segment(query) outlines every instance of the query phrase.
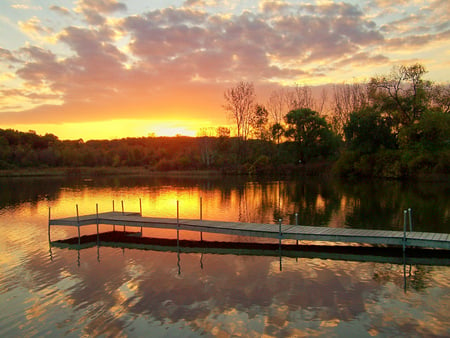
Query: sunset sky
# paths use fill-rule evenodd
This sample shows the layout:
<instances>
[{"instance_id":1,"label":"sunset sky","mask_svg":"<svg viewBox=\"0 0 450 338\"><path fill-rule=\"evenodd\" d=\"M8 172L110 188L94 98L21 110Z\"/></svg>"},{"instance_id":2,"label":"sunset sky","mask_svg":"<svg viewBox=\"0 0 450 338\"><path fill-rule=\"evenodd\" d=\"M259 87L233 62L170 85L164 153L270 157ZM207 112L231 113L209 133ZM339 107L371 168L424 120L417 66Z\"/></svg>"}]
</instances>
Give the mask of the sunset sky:
<instances>
[{"instance_id":1,"label":"sunset sky","mask_svg":"<svg viewBox=\"0 0 450 338\"><path fill-rule=\"evenodd\" d=\"M448 0L425 1L417 0L327 1L187 0L183 1L167 0L1 0L0 5L0 129L10 128L23 131L34 130L39 134L52 133L63 139L96 139L146 136L154 132L158 136L179 134L195 136L199 128L231 124L223 108L225 90L244 80L254 83L260 101L264 104L265 94L281 86L304 84L312 86L363 80L375 75L388 73L393 65L421 62L428 70L427 78L437 82L447 82L450 78L450 5Z\"/></svg>"}]
</instances>

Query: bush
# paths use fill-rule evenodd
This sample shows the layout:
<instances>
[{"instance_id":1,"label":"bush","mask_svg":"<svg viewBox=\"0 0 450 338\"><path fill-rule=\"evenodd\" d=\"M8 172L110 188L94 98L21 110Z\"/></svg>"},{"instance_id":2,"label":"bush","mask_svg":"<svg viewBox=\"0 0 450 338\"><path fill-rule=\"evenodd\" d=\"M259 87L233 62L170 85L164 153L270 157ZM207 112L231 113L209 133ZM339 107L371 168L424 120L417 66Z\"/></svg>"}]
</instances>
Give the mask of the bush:
<instances>
[{"instance_id":1,"label":"bush","mask_svg":"<svg viewBox=\"0 0 450 338\"><path fill-rule=\"evenodd\" d=\"M344 151L339 158L334 164L332 168L332 172L334 175L341 176L351 176L356 174L354 167L354 163L357 162L360 157L359 153L355 151Z\"/></svg>"}]
</instances>

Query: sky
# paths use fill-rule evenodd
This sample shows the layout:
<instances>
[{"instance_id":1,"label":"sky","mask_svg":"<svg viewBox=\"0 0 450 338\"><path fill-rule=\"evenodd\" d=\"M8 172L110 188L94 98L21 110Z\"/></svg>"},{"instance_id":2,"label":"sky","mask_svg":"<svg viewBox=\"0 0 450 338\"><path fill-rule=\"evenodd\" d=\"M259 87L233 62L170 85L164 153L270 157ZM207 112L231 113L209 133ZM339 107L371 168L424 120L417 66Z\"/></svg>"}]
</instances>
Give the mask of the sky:
<instances>
[{"instance_id":1,"label":"sky","mask_svg":"<svg viewBox=\"0 0 450 338\"><path fill-rule=\"evenodd\" d=\"M428 70L426 79L448 83L450 76L450 3L446 0L425 1L415 0L325 1L177 0L1 0L0 5L0 129L33 130L39 134L52 133L62 139L106 139L127 137L188 135L195 136L200 128L213 128L232 124L224 109L224 92L241 81L253 82L260 102L272 90L297 85L320 86L366 80L373 76L388 73L394 65L420 63Z\"/></svg>"}]
</instances>

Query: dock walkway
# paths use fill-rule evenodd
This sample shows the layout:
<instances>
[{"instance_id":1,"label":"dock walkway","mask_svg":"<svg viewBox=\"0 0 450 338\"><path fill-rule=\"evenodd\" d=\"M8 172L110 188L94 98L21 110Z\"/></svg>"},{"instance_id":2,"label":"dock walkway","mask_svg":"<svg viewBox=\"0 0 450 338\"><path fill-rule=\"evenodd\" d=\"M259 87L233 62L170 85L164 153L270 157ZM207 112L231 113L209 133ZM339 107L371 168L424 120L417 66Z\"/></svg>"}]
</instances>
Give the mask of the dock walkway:
<instances>
[{"instance_id":1,"label":"dock walkway","mask_svg":"<svg viewBox=\"0 0 450 338\"><path fill-rule=\"evenodd\" d=\"M140 213L128 212L113 212L103 213L55 219L49 219L49 238L50 236L50 226L54 225L63 226L76 226L79 231L82 226L100 224L127 226L146 228L158 228L200 232L201 233L212 233L264 238L271 238L281 240L289 239L301 241L315 241L380 245L440 249L450 250L450 234L408 231L410 232L396 231L338 228L295 225L247 223L190 219L143 217Z\"/></svg>"}]
</instances>

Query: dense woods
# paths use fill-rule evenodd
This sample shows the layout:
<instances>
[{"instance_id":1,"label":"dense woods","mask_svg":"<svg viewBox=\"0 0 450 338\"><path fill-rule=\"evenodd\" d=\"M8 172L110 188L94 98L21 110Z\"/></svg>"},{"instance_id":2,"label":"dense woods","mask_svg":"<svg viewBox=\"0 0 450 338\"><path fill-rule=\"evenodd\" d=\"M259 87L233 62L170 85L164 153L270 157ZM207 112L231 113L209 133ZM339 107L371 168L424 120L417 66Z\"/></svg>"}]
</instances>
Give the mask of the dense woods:
<instances>
[{"instance_id":1,"label":"dense woods","mask_svg":"<svg viewBox=\"0 0 450 338\"><path fill-rule=\"evenodd\" d=\"M301 173L314 174L328 172L343 176L362 176L400 178L421 175L448 174L450 170L450 87L446 85L437 85L423 79L426 72L421 64L397 67L388 75L374 77L367 83L343 84L334 88L332 102L325 115L326 93L319 99L313 97L310 88L304 86L273 92L266 104L257 103L254 84L242 82L224 93L225 103L224 108L235 125L237 136L231 137L230 129L222 127L200 131L198 137L148 137L113 140L70 141L62 140L51 134L40 136L33 132L21 132L9 129L0 131L0 169L71 167L142 167L150 171L215 169L227 173L246 174Z\"/></svg>"}]
</instances>

